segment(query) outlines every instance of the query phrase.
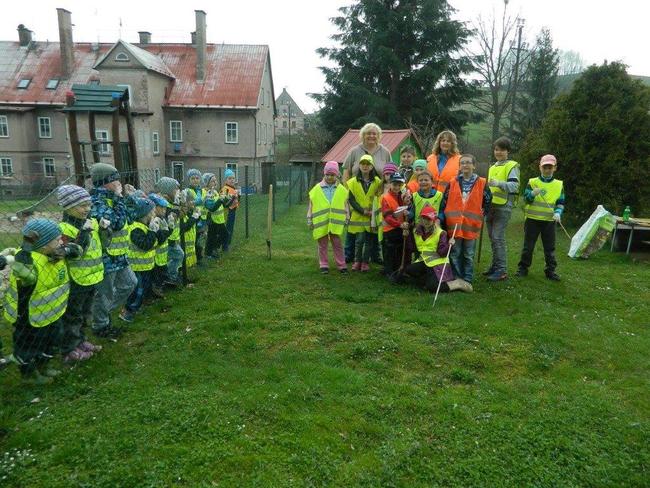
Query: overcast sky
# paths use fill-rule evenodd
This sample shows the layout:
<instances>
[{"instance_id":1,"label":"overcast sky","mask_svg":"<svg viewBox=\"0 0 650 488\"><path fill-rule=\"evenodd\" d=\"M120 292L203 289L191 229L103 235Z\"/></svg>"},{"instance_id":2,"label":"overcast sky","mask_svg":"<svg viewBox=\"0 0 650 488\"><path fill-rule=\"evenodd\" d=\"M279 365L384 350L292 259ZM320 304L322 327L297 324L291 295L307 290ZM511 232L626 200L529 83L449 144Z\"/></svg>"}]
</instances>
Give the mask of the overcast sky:
<instances>
[{"instance_id":1,"label":"overcast sky","mask_svg":"<svg viewBox=\"0 0 650 488\"><path fill-rule=\"evenodd\" d=\"M17 40L17 25L23 23L34 32L37 41L58 41L56 7L63 7L71 11L74 27L73 36L75 41L115 42L119 37L131 42L138 42L137 30L152 31L152 42L189 42L190 32L194 30L194 9L204 9L207 14L207 40L211 43L269 44L276 98L285 86L304 111L310 112L318 107L306 94L322 91L324 80L318 68L323 62L315 52L315 48L332 45L329 36L335 32L329 18L336 15L338 7L350 4L350 0L237 0L233 2L219 2L198 0L188 3L168 0L147 1L115 0L104 2L93 0L48 0L14 1L3 0L0 21L0 40ZM600 63L604 60L621 60L628 64L630 74L650 75L650 57L647 52L647 22L650 6L646 0L510 0L508 9L514 14L519 14L526 19L526 31L531 38L544 26L550 27L556 48L578 51L588 63ZM504 2L487 0L449 0L458 11L456 15L461 20L473 20L480 14L489 16L494 9L500 11Z\"/></svg>"}]
</instances>

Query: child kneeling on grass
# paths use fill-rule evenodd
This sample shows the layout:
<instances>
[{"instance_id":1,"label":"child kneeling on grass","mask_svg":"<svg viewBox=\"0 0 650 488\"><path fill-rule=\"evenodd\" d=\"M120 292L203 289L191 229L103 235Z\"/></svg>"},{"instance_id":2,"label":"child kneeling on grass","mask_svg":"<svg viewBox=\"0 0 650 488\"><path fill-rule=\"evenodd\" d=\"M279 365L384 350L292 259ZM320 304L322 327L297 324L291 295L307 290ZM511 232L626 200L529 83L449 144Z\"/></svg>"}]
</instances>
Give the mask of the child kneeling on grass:
<instances>
[{"instance_id":1,"label":"child kneeling on grass","mask_svg":"<svg viewBox=\"0 0 650 488\"><path fill-rule=\"evenodd\" d=\"M74 185L63 185L57 189L58 204L64 209L60 226L63 244L73 242L79 245L84 253L79 258L66 260L70 281L70 292L67 309L62 319L63 331L60 348L65 362L88 360L96 352L101 351L101 346L92 344L86 337L84 328L92 325L92 308L98 285L104 279L104 268L101 250L106 248L110 242L110 230L100 227L96 219L88 219L91 208L91 196L85 189Z\"/></svg>"},{"instance_id":2,"label":"child kneeling on grass","mask_svg":"<svg viewBox=\"0 0 650 488\"><path fill-rule=\"evenodd\" d=\"M420 213L419 222L415 229L415 242L420 255L418 260L406 267L402 276L397 280L402 282L406 278L410 278L429 292L435 293L438 287L438 283L441 282L440 291L446 292L459 290L469 292L473 291L471 284L461 279L455 279L446 255L450 246L454 244L454 239L448 240L447 233L441 229L436 212L431 206L425 206Z\"/></svg>"},{"instance_id":3,"label":"child kneeling on grass","mask_svg":"<svg viewBox=\"0 0 650 488\"><path fill-rule=\"evenodd\" d=\"M555 249L555 223L560 223L565 201L563 182L554 178L557 162L555 156L548 154L540 158L540 177L530 179L524 193L525 204L524 209L525 216L524 229L524 244L518 268L517 276L522 277L527 276L537 238L541 235L546 265L545 270L546 277L553 281L560 281L560 277L555 271L557 263L554 253Z\"/></svg>"},{"instance_id":4,"label":"child kneeling on grass","mask_svg":"<svg viewBox=\"0 0 650 488\"><path fill-rule=\"evenodd\" d=\"M313 234L313 238L318 241L319 262L321 274L329 273L328 252L328 242L331 241L336 265L341 273L348 273L341 239L345 226L349 223L350 214L348 200L349 191L338 181L339 173L338 162L330 161L325 164L323 180L312 188L309 193L309 203L307 213L307 223Z\"/></svg>"},{"instance_id":5,"label":"child kneeling on grass","mask_svg":"<svg viewBox=\"0 0 650 488\"><path fill-rule=\"evenodd\" d=\"M56 352L61 331L61 318L65 313L68 302L70 284L65 259L70 258L78 258L82 253L82 249L76 243L63 244L59 227L55 222L42 218L35 218L28 221L22 230L23 242L15 257L10 278L10 282L4 298L4 315L8 322L14 325L13 342L13 359L18 365L23 378L36 384L50 383L60 372L52 368L46 368L47 364Z\"/></svg>"}]
</instances>

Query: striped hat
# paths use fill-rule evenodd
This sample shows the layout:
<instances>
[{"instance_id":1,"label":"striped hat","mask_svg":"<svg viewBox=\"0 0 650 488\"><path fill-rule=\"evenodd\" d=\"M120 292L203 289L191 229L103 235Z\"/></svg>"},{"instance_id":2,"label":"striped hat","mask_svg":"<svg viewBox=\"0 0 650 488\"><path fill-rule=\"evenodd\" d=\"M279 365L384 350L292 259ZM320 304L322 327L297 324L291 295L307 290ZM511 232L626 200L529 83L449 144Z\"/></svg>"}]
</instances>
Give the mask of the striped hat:
<instances>
[{"instance_id":1,"label":"striped hat","mask_svg":"<svg viewBox=\"0 0 650 488\"><path fill-rule=\"evenodd\" d=\"M53 221L43 218L32 218L23 226L22 234L26 241L32 243L32 248L34 251L43 247L53 240L59 237L61 233L59 226Z\"/></svg>"},{"instance_id":2,"label":"striped hat","mask_svg":"<svg viewBox=\"0 0 650 488\"><path fill-rule=\"evenodd\" d=\"M215 178L215 174L207 172L202 175L202 183L204 187L207 187L209 185L210 181L214 176Z\"/></svg>"},{"instance_id":3,"label":"striped hat","mask_svg":"<svg viewBox=\"0 0 650 488\"><path fill-rule=\"evenodd\" d=\"M187 171L187 177L190 178L195 176L200 178L201 177L201 173L198 169L192 168Z\"/></svg>"},{"instance_id":4,"label":"striped hat","mask_svg":"<svg viewBox=\"0 0 650 488\"><path fill-rule=\"evenodd\" d=\"M87 190L81 187L74 185L62 185L57 190L57 199L58 203L64 210L69 209L84 203L91 202L91 197Z\"/></svg>"},{"instance_id":5,"label":"striped hat","mask_svg":"<svg viewBox=\"0 0 650 488\"><path fill-rule=\"evenodd\" d=\"M169 177L161 177L155 185L155 189L159 192L164 196L173 196L175 190L180 187L179 183L176 179Z\"/></svg>"}]
</instances>

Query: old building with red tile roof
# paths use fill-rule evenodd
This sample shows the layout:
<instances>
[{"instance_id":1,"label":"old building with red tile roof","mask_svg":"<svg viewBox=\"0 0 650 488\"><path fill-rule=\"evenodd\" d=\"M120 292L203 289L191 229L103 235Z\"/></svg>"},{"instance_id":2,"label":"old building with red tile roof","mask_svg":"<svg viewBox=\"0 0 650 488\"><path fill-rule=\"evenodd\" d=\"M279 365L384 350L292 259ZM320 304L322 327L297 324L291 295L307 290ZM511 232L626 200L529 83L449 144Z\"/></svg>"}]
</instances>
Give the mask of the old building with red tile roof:
<instances>
[{"instance_id":1,"label":"old building with red tile roof","mask_svg":"<svg viewBox=\"0 0 650 488\"><path fill-rule=\"evenodd\" d=\"M65 104L66 94L74 84L124 85L129 88L137 150L138 169L181 177L190 168L214 172L227 166L237 171L244 165L252 166L258 175L261 163L274 158L274 125L275 109L270 53L267 45L242 45L210 44L206 42L206 13L196 10L196 28L191 43L151 43L151 33L141 32L137 45L119 39L115 44L72 42L71 13L63 9L57 9L61 42L34 42L31 31L21 24L18 28L18 41L0 41L0 191L11 191L12 186L30 184L54 185L71 172L72 164L65 116L61 111ZM101 140L111 141L111 122L109 116L97 116L96 135ZM89 139L87 120L79 120L80 139ZM101 161L111 162L110 144L103 145ZM125 141L128 135L120 133L120 140Z\"/></svg>"}]
</instances>

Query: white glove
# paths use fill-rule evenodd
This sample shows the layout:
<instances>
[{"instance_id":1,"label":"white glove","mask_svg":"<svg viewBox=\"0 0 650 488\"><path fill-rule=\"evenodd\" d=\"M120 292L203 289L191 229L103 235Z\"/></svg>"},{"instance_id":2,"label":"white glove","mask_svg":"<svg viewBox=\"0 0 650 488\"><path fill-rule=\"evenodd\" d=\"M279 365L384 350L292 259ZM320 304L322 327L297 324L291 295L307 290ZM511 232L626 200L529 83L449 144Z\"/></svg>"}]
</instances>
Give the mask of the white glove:
<instances>
[{"instance_id":1,"label":"white glove","mask_svg":"<svg viewBox=\"0 0 650 488\"><path fill-rule=\"evenodd\" d=\"M100 227L104 229L107 229L111 224L110 220L107 219L102 217L99 222Z\"/></svg>"},{"instance_id":2,"label":"white glove","mask_svg":"<svg viewBox=\"0 0 650 488\"><path fill-rule=\"evenodd\" d=\"M555 213L554 212L553 217L554 222L559 223L561 223L561 215L559 213Z\"/></svg>"},{"instance_id":3,"label":"white glove","mask_svg":"<svg viewBox=\"0 0 650 488\"><path fill-rule=\"evenodd\" d=\"M159 222L157 217L153 219L152 219L149 225L149 229L154 232L158 232L158 231L160 228Z\"/></svg>"},{"instance_id":4,"label":"white glove","mask_svg":"<svg viewBox=\"0 0 650 488\"><path fill-rule=\"evenodd\" d=\"M534 188L532 191L532 195L535 196L536 196L541 193L541 189L539 188Z\"/></svg>"},{"instance_id":5,"label":"white glove","mask_svg":"<svg viewBox=\"0 0 650 488\"><path fill-rule=\"evenodd\" d=\"M15 255L17 251L16 248L7 248L1 251L0 252L0 256L4 256L6 257Z\"/></svg>"},{"instance_id":6,"label":"white glove","mask_svg":"<svg viewBox=\"0 0 650 488\"><path fill-rule=\"evenodd\" d=\"M82 230L92 230L93 226L93 223L91 219L86 219L82 227Z\"/></svg>"},{"instance_id":7,"label":"white glove","mask_svg":"<svg viewBox=\"0 0 650 488\"><path fill-rule=\"evenodd\" d=\"M173 202L175 205L180 205L181 201L181 192L179 191L177 191L175 196Z\"/></svg>"},{"instance_id":8,"label":"white glove","mask_svg":"<svg viewBox=\"0 0 650 488\"><path fill-rule=\"evenodd\" d=\"M192 214L192 218L197 219L199 219L201 215L201 213L200 209L196 208L193 212Z\"/></svg>"},{"instance_id":9,"label":"white glove","mask_svg":"<svg viewBox=\"0 0 650 488\"><path fill-rule=\"evenodd\" d=\"M170 228L174 228L175 226L176 221L176 217L174 213L170 213L167 217L167 221L168 225Z\"/></svg>"},{"instance_id":10,"label":"white glove","mask_svg":"<svg viewBox=\"0 0 650 488\"><path fill-rule=\"evenodd\" d=\"M158 218L158 222L160 229L167 231L169 228L167 221L165 219L156 217Z\"/></svg>"},{"instance_id":11,"label":"white glove","mask_svg":"<svg viewBox=\"0 0 650 488\"><path fill-rule=\"evenodd\" d=\"M12 255L7 255L3 257L5 257L6 263L8 265L12 265L15 261L15 257Z\"/></svg>"}]
</instances>

